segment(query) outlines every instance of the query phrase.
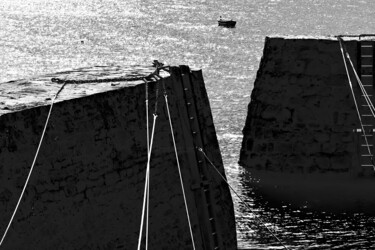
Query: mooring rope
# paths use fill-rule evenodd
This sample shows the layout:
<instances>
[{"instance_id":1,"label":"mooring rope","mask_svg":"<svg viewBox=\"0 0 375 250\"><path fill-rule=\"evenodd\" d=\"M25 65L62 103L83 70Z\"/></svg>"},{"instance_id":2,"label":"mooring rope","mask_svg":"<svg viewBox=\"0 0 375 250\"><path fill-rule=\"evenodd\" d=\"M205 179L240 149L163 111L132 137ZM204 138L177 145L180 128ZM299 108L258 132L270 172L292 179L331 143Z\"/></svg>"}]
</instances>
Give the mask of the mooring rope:
<instances>
[{"instance_id":1,"label":"mooring rope","mask_svg":"<svg viewBox=\"0 0 375 250\"><path fill-rule=\"evenodd\" d=\"M154 61L154 65L157 62L155 71L148 75L144 77L122 78L105 79L101 81L128 81L143 80L145 83L146 92L145 96L146 102L146 124L147 150L147 156L148 154L147 162L144 191L141 220L137 249L140 250L142 238L144 222L146 224L145 235L146 240L145 247L146 250L148 249L149 233L149 204L150 182L150 162L151 158L152 148L154 137L156 120L158 116L157 114L158 108L159 86L158 80L157 76L161 78L159 75L160 70L164 70L169 72L169 66L164 66L160 62ZM151 142L149 136L149 115L148 106L149 102L148 93L148 80L156 80L155 103L154 111L153 116L154 117L151 135ZM145 221L146 216L146 223Z\"/></svg>"},{"instance_id":2,"label":"mooring rope","mask_svg":"<svg viewBox=\"0 0 375 250\"><path fill-rule=\"evenodd\" d=\"M158 116L157 114L158 110L159 86L160 85L156 82L155 100L155 104L153 116L153 123L151 135L151 142L149 139L149 126L148 101L149 103L148 94L148 88L147 79L144 78L145 83L146 87L146 113L147 147L147 151L148 157L147 162L145 182L144 192L144 196L142 210L141 222L139 234L138 245L138 250L140 249L143 230L144 220L146 216L146 240L145 249L148 250L149 220L149 198L150 188L149 190L150 184L150 163L155 130L156 120ZM158 68L157 70L154 72L158 72Z\"/></svg>"},{"instance_id":3,"label":"mooring rope","mask_svg":"<svg viewBox=\"0 0 375 250\"><path fill-rule=\"evenodd\" d=\"M147 200L146 213L146 250L148 249L148 244L149 220L149 190L150 184L149 186L150 178L150 174L149 172L146 176L147 186L147 195L146 202ZM148 155L150 151L149 138L149 123L148 104L148 83L146 79L144 79L145 83L146 93L146 120L147 126L146 124L147 130L147 153Z\"/></svg>"},{"instance_id":4,"label":"mooring rope","mask_svg":"<svg viewBox=\"0 0 375 250\"><path fill-rule=\"evenodd\" d=\"M27 186L34 168L37 159L45 134L48 123L51 115L52 109L56 99L67 83L64 83L60 88L53 98L52 100L46 120L42 133L36 152L30 169L26 180L21 193L18 200L15 208L13 212L10 220L2 237L0 243L1 247L3 243L10 227L17 212L21 201L25 192Z\"/></svg>"},{"instance_id":5,"label":"mooring rope","mask_svg":"<svg viewBox=\"0 0 375 250\"><path fill-rule=\"evenodd\" d=\"M375 108L364 86L353 64L349 54L344 45L344 49L346 53L346 55L349 61L353 71L356 77L358 83L361 89L363 95L373 117L374 119L375 117ZM367 142L367 145L370 157L371 162L373 169L374 172L375 170L375 163L373 157L371 154L370 146Z\"/></svg>"},{"instance_id":6,"label":"mooring rope","mask_svg":"<svg viewBox=\"0 0 375 250\"><path fill-rule=\"evenodd\" d=\"M247 203L235 190L229 183L226 179L220 172L217 168L208 157L202 148L198 147L197 150L201 152L205 158L209 163L212 167L219 175L225 182L233 192L248 209L252 210L252 208ZM256 220L258 224L262 225L282 246L284 249L288 250L288 248L276 235L271 229L267 227L265 223L260 219L255 217L255 221Z\"/></svg>"},{"instance_id":7,"label":"mooring rope","mask_svg":"<svg viewBox=\"0 0 375 250\"><path fill-rule=\"evenodd\" d=\"M346 61L344 55L343 48L341 42L339 39L341 51L345 66L348 79L351 90L353 97L354 102L356 107L357 113L360 123L363 136L365 140L366 146L367 149L370 156L370 159L373 166L374 171L375 169L374 163L373 161L373 157L371 157L371 151L370 147L364 127L361 117L359 109L355 96L352 84L351 83L350 77L347 66ZM363 89L362 92L368 105L369 105L369 102L366 97L368 97L367 94L367 92L363 93ZM370 109L371 111L371 106Z\"/></svg>"},{"instance_id":8,"label":"mooring rope","mask_svg":"<svg viewBox=\"0 0 375 250\"><path fill-rule=\"evenodd\" d=\"M174 136L174 132L170 114L169 106L168 102L168 98L165 87L163 84L164 88L164 94L166 105L169 122L170 126L172 139L175 153L176 158L177 162L177 166L179 174L180 182L183 196L185 207L186 212L188 221L192 244L194 250L196 249L194 239L189 213L184 187L180 164L175 140Z\"/></svg>"},{"instance_id":9,"label":"mooring rope","mask_svg":"<svg viewBox=\"0 0 375 250\"><path fill-rule=\"evenodd\" d=\"M370 148L364 128L361 117L358 105L356 100L355 95L350 77L347 65L345 58L344 51L341 39L339 36L338 39L342 56L345 67L349 85L351 90L357 113L360 123L362 131L365 141L369 154L370 155L371 155L371 151Z\"/></svg>"},{"instance_id":10,"label":"mooring rope","mask_svg":"<svg viewBox=\"0 0 375 250\"><path fill-rule=\"evenodd\" d=\"M374 114L375 108L364 86L359 76L358 75L357 71L354 66L351 59L349 54L345 48L345 46L342 48L344 48L346 56L347 57L349 61L353 71L356 77L358 83L361 89L362 93L365 98L366 102L367 103L374 118L375 118L375 112Z\"/></svg>"},{"instance_id":11,"label":"mooring rope","mask_svg":"<svg viewBox=\"0 0 375 250\"><path fill-rule=\"evenodd\" d=\"M145 83L145 97L146 113L146 129L147 145L147 153L149 153L149 145L150 147L149 142L149 117L148 106L149 102L148 95L148 81L145 79L143 79Z\"/></svg>"},{"instance_id":12,"label":"mooring rope","mask_svg":"<svg viewBox=\"0 0 375 250\"><path fill-rule=\"evenodd\" d=\"M150 74L146 76L134 77L126 77L103 79L81 80L70 80L55 78L51 78L51 81L62 85L58 91L52 99L50 107L40 140L30 169L28 175L17 203L10 220L2 237L0 243L1 247L17 212L21 201L24 195L27 186L34 168L41 146L51 114L54 103L60 93L67 84L79 84L83 83L104 82L132 81L152 79L156 75L160 77L159 74L160 70L164 70L169 72L169 66L157 65L156 70ZM138 250L140 248L140 244L143 227L145 205L146 203L145 199L147 199L147 205L146 246L146 250L148 246L148 214L149 206L148 208L149 192L149 183L150 161L153 141L155 125L157 116L157 97L156 100L154 118L151 139L151 144L149 140L148 117L148 95L146 99L147 133L147 145L148 159L146 172L145 189L144 201L142 211L141 227L138 246ZM147 96L148 91L146 91ZM158 91L156 94L158 95ZM147 82L146 87L147 89Z\"/></svg>"},{"instance_id":13,"label":"mooring rope","mask_svg":"<svg viewBox=\"0 0 375 250\"><path fill-rule=\"evenodd\" d=\"M154 119L153 120L153 124L151 134L150 146L149 149L147 161L146 174L145 182L144 195L142 211L140 228L139 235L138 244L138 248L136 249L140 250L141 245L141 241L143 229L145 213L146 204L148 203L148 199L147 190L149 183L150 162L151 157L152 149L154 138L155 127L157 116L156 114L153 114Z\"/></svg>"}]
</instances>

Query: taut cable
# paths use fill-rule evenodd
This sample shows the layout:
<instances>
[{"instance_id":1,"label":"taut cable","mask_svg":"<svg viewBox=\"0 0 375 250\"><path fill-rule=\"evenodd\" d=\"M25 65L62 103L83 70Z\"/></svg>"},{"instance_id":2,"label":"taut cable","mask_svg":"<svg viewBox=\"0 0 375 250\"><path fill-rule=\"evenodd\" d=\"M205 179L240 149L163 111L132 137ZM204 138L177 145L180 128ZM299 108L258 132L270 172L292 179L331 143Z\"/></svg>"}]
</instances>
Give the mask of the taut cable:
<instances>
[{"instance_id":1,"label":"taut cable","mask_svg":"<svg viewBox=\"0 0 375 250\"><path fill-rule=\"evenodd\" d=\"M344 47L342 43L342 38L338 36L338 39L342 56L345 67L349 85L350 87L353 98L355 105L358 117L360 122L361 128L368 152L370 156L371 163L373 167L374 172L375 171L375 167L373 157L371 157L372 153L371 152L370 146L365 132L360 113L358 105L356 100L355 95L351 81L344 53ZM371 100L367 100L366 96L367 98L368 96L366 90L364 94L367 103L370 105L369 101L371 104ZM354 72L357 78L357 80L359 79L359 84L362 85L362 83L359 78L358 76L356 71L354 69ZM345 49L348 58L351 64L351 61L349 55ZM370 110L371 110L371 106L370 106ZM352 67L354 68L353 64Z\"/></svg>"},{"instance_id":2,"label":"taut cable","mask_svg":"<svg viewBox=\"0 0 375 250\"><path fill-rule=\"evenodd\" d=\"M194 239L191 222L190 219L189 212L187 204L185 192L184 187L179 160L176 144L174 136L174 133L171 119L168 101L168 97L166 93L166 91L164 88L164 93L167 111L169 121L171 132L173 143L177 164L180 180L181 187L184 200L185 208L187 216L189 227L192 243L193 249L195 250L195 244Z\"/></svg>"},{"instance_id":3,"label":"taut cable","mask_svg":"<svg viewBox=\"0 0 375 250\"><path fill-rule=\"evenodd\" d=\"M44 138L48 123L50 118L54 103L60 93L63 89L67 83L64 83L57 92L52 100L48 114L46 120L40 140L37 149L30 169L26 180L21 193L18 200L15 208L13 212L10 220L2 237L0 243L1 247L3 243L10 227L17 212L21 201L25 192L27 186L34 168L39 152L40 149Z\"/></svg>"},{"instance_id":4,"label":"taut cable","mask_svg":"<svg viewBox=\"0 0 375 250\"><path fill-rule=\"evenodd\" d=\"M148 203L147 199L148 197L147 192L147 188L149 184L149 179L150 165L150 161L151 157L152 149L154 138L155 127L157 115L155 113L154 115L153 126L152 128L150 144L150 148L148 154L147 164L146 171L145 185L144 192L144 196L143 203L141 220L139 236L138 243L138 248L136 249L140 250L141 245L141 241L143 228L145 213L145 208L147 203Z\"/></svg>"},{"instance_id":5,"label":"taut cable","mask_svg":"<svg viewBox=\"0 0 375 250\"><path fill-rule=\"evenodd\" d=\"M219 175L226 183L237 197L240 199L243 204L251 210L252 209L247 203L247 202L242 199L242 198L228 182L223 175L222 175L203 150L203 149L198 147L197 149L202 153L205 158L215 170ZM262 222L259 218L255 218L258 222L259 223L263 225L267 230L283 247L288 250L288 247L276 236L274 232L273 232L266 226L264 222Z\"/></svg>"}]
</instances>

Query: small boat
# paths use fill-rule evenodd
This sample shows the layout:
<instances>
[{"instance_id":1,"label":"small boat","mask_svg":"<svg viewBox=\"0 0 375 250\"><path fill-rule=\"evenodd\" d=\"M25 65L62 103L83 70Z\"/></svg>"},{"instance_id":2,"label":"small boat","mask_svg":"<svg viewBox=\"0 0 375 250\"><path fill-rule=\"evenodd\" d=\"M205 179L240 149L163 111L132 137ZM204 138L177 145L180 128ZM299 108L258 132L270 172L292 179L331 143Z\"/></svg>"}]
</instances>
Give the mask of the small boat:
<instances>
[{"instance_id":1,"label":"small boat","mask_svg":"<svg viewBox=\"0 0 375 250\"><path fill-rule=\"evenodd\" d=\"M229 28L234 28L236 24L236 21L235 21L231 19L230 20L228 19L222 19L220 16L220 19L218 21L218 25L221 26Z\"/></svg>"}]
</instances>

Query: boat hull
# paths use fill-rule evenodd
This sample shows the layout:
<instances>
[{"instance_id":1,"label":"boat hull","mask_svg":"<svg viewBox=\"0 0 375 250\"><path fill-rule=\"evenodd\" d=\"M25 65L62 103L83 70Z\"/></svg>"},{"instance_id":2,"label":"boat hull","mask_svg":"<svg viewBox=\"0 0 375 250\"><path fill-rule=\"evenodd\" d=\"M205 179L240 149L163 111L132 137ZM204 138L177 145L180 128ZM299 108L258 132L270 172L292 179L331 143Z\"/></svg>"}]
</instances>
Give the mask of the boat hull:
<instances>
[{"instance_id":1,"label":"boat hull","mask_svg":"<svg viewBox=\"0 0 375 250\"><path fill-rule=\"evenodd\" d=\"M229 28L235 28L236 24L236 21L230 20L219 20L218 23L219 26L221 26Z\"/></svg>"}]
</instances>

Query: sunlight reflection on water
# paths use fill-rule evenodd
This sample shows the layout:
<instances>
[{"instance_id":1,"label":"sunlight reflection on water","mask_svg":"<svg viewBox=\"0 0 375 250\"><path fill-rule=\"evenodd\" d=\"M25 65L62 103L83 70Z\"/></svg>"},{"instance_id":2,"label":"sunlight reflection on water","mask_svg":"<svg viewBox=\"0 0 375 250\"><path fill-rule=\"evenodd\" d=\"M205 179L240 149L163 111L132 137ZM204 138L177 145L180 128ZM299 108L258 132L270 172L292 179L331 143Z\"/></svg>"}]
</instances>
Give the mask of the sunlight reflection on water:
<instances>
[{"instance_id":1,"label":"sunlight reflection on water","mask_svg":"<svg viewBox=\"0 0 375 250\"><path fill-rule=\"evenodd\" d=\"M276 209L254 194L248 182L252 175L237 164L241 145L242 133L253 83L262 53L265 36L274 34L293 35L329 35L371 33L375 23L375 1L335 0L330 1L316 0L235 0L231 1L217 0L174 0L170 1L130 0L126 1L114 0L94 0L90 1L70 0L2 0L0 4L0 44L2 52L0 63L0 73L3 81L9 80L85 66L117 64L149 64L155 59L170 64L186 64L203 70L213 115L228 179L240 195L250 204L251 210L246 207L234 196L239 247L255 249L281 249L280 244L262 227L257 226L256 218L262 218L279 236L287 245L296 247L309 245L309 249L329 249L336 247L350 249L371 248L374 240L374 218L361 215L336 216L292 210L287 205ZM228 29L217 27L216 20L220 15L236 19L238 23L236 29Z\"/></svg>"}]
</instances>

